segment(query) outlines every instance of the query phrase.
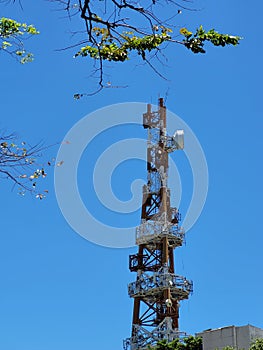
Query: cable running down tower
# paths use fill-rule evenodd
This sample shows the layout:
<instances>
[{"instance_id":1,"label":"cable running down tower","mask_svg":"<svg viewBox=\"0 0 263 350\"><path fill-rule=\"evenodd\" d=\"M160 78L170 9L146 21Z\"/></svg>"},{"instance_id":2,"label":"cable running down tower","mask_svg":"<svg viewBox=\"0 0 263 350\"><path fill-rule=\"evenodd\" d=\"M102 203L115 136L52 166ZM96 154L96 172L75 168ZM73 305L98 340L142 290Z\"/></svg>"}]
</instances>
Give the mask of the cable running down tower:
<instances>
[{"instance_id":1,"label":"cable running down tower","mask_svg":"<svg viewBox=\"0 0 263 350\"><path fill-rule=\"evenodd\" d=\"M167 136L166 129L166 110L163 99L159 99L159 107L157 112L152 112L151 105L147 105L147 111L143 116L143 127L148 130L147 155L147 185L143 185L143 196L141 216L141 225L136 228L136 243L138 247L138 253L129 257L129 266L130 270L137 273L136 281L128 284L128 295L134 299L132 330L131 337L124 341L124 350L139 350L147 349L149 345L154 345L160 340L165 339L169 341L180 338L182 334L179 330L179 300L187 299L193 288L193 284L184 277L175 274L174 259L174 249L182 245L184 238L184 230L179 225L180 215L177 208L170 207L170 190L167 186L168 172L168 153L184 148L184 137L183 130L177 130L173 136Z\"/></svg>"}]
</instances>

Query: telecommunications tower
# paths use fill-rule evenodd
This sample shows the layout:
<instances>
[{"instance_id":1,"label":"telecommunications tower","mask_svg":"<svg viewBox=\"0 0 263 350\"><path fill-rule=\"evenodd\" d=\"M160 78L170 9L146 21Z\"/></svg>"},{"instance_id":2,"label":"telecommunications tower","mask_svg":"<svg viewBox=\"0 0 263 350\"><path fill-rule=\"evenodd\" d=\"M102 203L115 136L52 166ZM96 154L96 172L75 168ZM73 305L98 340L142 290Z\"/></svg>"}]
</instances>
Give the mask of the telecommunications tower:
<instances>
[{"instance_id":1,"label":"telecommunications tower","mask_svg":"<svg viewBox=\"0 0 263 350\"><path fill-rule=\"evenodd\" d=\"M147 349L149 345L154 345L159 341L165 339L169 341L180 338L182 334L179 330L178 320L179 316L179 301L187 299L193 288L193 284L184 277L175 274L174 257L174 249L182 245L184 238L184 230L179 225L180 215L177 208L171 207L170 202L170 190L167 186L168 172L168 154L173 151L183 149L184 145L184 137L183 130L177 130L173 136L168 136L166 132L166 110L163 99L159 99L159 107L157 112L151 111L151 105L147 105L147 111L143 116L143 127L148 130L147 155L147 185L143 185L143 196L141 216L141 225L136 228L136 243L138 247L138 253L129 257L129 266L130 270L137 273L136 281L128 284L128 294L134 301L131 337L124 341L124 349L137 350Z\"/></svg>"}]
</instances>

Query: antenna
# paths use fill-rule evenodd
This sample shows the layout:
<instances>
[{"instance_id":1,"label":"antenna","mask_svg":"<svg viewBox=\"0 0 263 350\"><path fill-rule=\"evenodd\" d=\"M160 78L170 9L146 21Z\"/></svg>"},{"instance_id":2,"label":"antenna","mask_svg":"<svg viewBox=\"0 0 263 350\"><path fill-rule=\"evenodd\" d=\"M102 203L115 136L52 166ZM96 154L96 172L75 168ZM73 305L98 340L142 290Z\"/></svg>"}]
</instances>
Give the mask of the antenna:
<instances>
[{"instance_id":1,"label":"antenna","mask_svg":"<svg viewBox=\"0 0 263 350\"><path fill-rule=\"evenodd\" d=\"M158 112L152 112L151 104L147 104L147 111L143 116L143 127L148 130L147 155L147 185L143 185L143 194L141 214L141 225L136 228L136 243L138 247L138 253L129 256L129 269L137 274L136 281L128 284L128 294L134 301L131 337L124 341L124 350L143 350L163 339L170 341L180 338L186 334L179 331L179 301L187 298L193 289L193 283L184 277L175 274L174 257L174 249L183 245L184 237L184 230L179 225L179 210L170 206L170 190L167 186L168 172L168 156L170 152L183 149L184 145L184 130L177 130L172 137L166 135L166 110L163 99L160 97Z\"/></svg>"}]
</instances>

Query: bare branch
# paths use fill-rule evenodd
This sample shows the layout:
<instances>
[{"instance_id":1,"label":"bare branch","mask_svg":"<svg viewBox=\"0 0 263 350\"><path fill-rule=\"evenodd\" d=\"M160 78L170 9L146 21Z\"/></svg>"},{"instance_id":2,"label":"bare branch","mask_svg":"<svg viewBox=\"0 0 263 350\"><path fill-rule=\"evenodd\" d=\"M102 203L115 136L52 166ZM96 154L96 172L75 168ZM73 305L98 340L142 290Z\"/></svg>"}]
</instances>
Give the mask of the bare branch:
<instances>
[{"instance_id":1,"label":"bare branch","mask_svg":"<svg viewBox=\"0 0 263 350\"><path fill-rule=\"evenodd\" d=\"M52 146L45 146L43 142L40 142L32 146L23 142L17 142L19 138L13 133L9 134L2 132L0 135L0 178L11 180L14 186L18 186L21 194L28 192L34 194L41 199L45 196L44 193L39 193L40 190L37 189L37 183L40 179L44 179L47 175L45 167L51 165L51 162L46 162L46 165L39 163L42 158L42 153ZM47 190L43 191L47 193Z\"/></svg>"}]
</instances>

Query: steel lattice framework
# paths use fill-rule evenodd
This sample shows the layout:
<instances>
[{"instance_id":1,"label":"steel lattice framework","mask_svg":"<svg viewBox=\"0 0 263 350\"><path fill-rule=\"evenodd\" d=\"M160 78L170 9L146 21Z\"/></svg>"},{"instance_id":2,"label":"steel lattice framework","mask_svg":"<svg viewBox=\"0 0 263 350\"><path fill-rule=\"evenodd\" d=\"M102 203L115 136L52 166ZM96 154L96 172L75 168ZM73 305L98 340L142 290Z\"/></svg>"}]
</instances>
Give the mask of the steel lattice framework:
<instances>
[{"instance_id":1,"label":"steel lattice framework","mask_svg":"<svg viewBox=\"0 0 263 350\"><path fill-rule=\"evenodd\" d=\"M165 339L169 341L180 338L182 334L179 330L178 320L179 316L179 300L187 299L194 285L184 277L175 274L174 259L174 249L182 245L184 240L184 230L179 225L180 216L177 208L170 207L170 191L167 186L168 170L168 156L170 152L183 148L183 132L179 131L172 137L166 135L166 109L163 103L163 99L159 99L159 107L157 112L152 112L151 105L147 105L147 111L143 116L143 125L148 131L147 156L147 185L143 185L143 201L141 215L141 224L136 230L136 243L138 247L138 253L129 256L129 266L130 270L137 273L136 281L128 284L128 295L134 299L132 330L131 337L124 341L124 349L137 350L147 349L149 345L153 345L160 340Z\"/></svg>"}]
</instances>

